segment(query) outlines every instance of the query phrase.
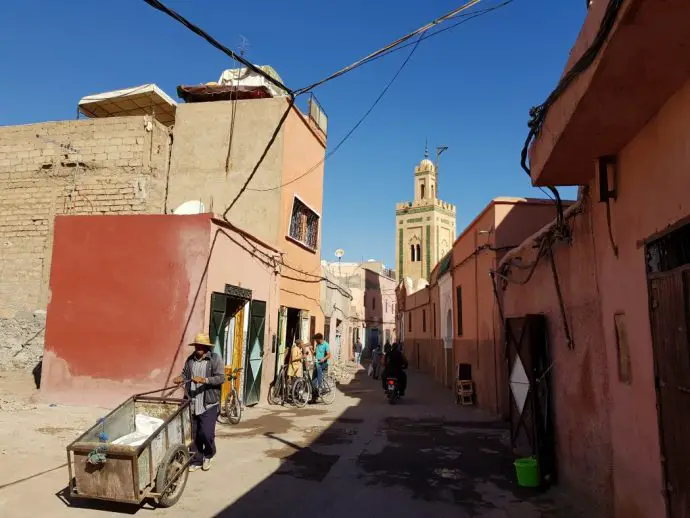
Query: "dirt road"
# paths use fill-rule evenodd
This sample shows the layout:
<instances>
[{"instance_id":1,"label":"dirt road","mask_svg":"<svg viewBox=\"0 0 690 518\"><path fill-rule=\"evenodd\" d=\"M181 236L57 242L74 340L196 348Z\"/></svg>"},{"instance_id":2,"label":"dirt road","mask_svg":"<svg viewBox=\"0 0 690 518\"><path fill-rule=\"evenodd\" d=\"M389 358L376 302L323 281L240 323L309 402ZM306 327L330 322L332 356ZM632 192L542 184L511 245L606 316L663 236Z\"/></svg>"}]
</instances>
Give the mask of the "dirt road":
<instances>
[{"instance_id":1,"label":"dirt road","mask_svg":"<svg viewBox=\"0 0 690 518\"><path fill-rule=\"evenodd\" d=\"M157 509L149 504L139 508L102 504L68 503L64 498L67 477L65 445L106 412L102 409L57 407L31 404L24 410L0 410L0 466L0 517L48 516L52 518L105 516L112 512L148 517L189 517L257 518L318 516L347 517L389 516L399 518L430 516L443 517L528 518L546 517L573 518L584 515L567 506L560 496L534 494L516 489L505 429L474 410L454 406L448 393L420 375L411 373L408 395L399 405L388 406L381 393L380 386L360 373L352 383L342 387L334 406L315 405L304 409L263 407L248 408L240 426L218 426L218 453L212 471L192 473L181 501L172 509ZM31 395L30 380L0 373L0 396L12 389L25 405Z\"/></svg>"}]
</instances>

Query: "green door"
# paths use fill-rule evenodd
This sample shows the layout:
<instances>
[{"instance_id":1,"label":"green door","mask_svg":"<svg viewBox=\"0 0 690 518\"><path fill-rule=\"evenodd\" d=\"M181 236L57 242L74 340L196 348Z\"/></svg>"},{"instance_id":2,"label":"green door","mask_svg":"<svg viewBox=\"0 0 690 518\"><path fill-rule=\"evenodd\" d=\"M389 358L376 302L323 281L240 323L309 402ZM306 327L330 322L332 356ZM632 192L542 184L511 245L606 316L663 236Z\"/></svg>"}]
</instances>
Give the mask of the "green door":
<instances>
[{"instance_id":1,"label":"green door","mask_svg":"<svg viewBox=\"0 0 690 518\"><path fill-rule=\"evenodd\" d=\"M260 399L260 394L264 348L265 323L266 309L266 302L257 300L252 300L250 304L250 310L246 360L245 371L245 385L243 393L245 405L253 405L258 403Z\"/></svg>"}]
</instances>

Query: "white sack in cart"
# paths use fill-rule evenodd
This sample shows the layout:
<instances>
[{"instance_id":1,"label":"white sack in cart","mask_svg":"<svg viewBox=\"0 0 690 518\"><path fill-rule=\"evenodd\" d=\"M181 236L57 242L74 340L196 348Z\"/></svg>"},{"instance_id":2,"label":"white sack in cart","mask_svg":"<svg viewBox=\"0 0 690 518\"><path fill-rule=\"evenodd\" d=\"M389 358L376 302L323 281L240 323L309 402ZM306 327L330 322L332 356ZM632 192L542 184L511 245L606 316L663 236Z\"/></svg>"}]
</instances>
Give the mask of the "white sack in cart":
<instances>
[{"instance_id":1,"label":"white sack in cart","mask_svg":"<svg viewBox=\"0 0 690 518\"><path fill-rule=\"evenodd\" d=\"M157 429L164 423L163 419L153 417L141 414L136 414L135 419L135 424L136 430L113 441L111 444L133 446L139 446L149 438L154 432Z\"/></svg>"}]
</instances>

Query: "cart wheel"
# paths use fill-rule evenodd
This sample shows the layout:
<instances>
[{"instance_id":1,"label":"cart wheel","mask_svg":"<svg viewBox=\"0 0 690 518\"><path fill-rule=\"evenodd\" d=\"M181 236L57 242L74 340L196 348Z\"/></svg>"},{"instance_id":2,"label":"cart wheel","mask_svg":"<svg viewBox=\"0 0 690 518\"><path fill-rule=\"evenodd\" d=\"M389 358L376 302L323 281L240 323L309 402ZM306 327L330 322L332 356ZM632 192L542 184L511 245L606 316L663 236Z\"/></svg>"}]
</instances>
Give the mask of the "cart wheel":
<instances>
[{"instance_id":1,"label":"cart wheel","mask_svg":"<svg viewBox=\"0 0 690 518\"><path fill-rule=\"evenodd\" d=\"M158 505L162 507L170 507L176 504L180 498L185 488L189 474L187 467L187 463L190 454L188 448L183 445L176 445L169 449L162 460L157 473L156 482L156 490L159 491L166 487L165 492L158 498Z\"/></svg>"}]
</instances>

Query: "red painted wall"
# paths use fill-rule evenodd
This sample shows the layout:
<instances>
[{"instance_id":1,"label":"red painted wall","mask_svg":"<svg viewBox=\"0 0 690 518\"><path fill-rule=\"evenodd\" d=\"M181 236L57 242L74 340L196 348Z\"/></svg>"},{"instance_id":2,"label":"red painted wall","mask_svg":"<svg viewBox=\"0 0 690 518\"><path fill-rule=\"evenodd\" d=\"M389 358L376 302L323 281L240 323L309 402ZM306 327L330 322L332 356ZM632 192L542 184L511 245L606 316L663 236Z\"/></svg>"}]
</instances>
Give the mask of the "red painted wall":
<instances>
[{"instance_id":1,"label":"red painted wall","mask_svg":"<svg viewBox=\"0 0 690 518\"><path fill-rule=\"evenodd\" d=\"M208 214L189 216L143 215L123 216L58 216L55 221L53 253L41 391L51 401L112 405L134 393L166 386L171 372L175 376L188 352L187 343L197 333L202 322L204 304L193 304L197 292L204 298L206 291L203 275L209 249L210 222Z\"/></svg>"}]
</instances>

